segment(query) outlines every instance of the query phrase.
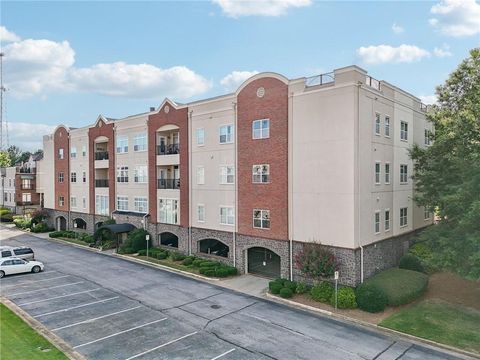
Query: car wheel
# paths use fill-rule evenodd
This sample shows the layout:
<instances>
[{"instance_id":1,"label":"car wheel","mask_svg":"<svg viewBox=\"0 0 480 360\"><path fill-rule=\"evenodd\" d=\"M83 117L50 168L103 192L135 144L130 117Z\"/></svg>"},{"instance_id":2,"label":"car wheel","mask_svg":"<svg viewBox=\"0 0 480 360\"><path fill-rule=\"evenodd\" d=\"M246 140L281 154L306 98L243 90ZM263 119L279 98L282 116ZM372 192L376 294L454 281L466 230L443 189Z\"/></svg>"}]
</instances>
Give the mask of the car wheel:
<instances>
[{"instance_id":1,"label":"car wheel","mask_svg":"<svg viewBox=\"0 0 480 360\"><path fill-rule=\"evenodd\" d=\"M38 266L34 266L31 271L34 273L36 273L40 272L40 267Z\"/></svg>"},{"instance_id":2,"label":"car wheel","mask_svg":"<svg viewBox=\"0 0 480 360\"><path fill-rule=\"evenodd\" d=\"M4 271L0 271L0 278L3 278L5 275Z\"/></svg>"}]
</instances>

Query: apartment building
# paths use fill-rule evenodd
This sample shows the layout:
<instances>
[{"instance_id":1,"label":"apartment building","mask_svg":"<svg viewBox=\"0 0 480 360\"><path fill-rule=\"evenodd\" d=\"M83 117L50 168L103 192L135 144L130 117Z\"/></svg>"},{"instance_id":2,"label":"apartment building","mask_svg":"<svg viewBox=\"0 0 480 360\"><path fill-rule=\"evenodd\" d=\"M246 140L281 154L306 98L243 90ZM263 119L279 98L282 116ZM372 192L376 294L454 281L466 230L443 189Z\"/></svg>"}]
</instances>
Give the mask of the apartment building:
<instances>
[{"instance_id":1,"label":"apartment building","mask_svg":"<svg viewBox=\"0 0 480 360\"><path fill-rule=\"evenodd\" d=\"M145 113L118 119L99 116L91 126L75 129L60 124L53 134L44 137L44 158L39 165L45 208L49 209L57 228L81 228L91 232L109 217L147 229L154 236L154 245L178 248L181 252L217 259L235 266L241 271L275 277L298 278L301 274L295 265L295 258L308 242L318 242L332 250L340 264L340 282L353 286L381 269L396 265L406 251L415 232L433 222L431 214L415 205L413 198L412 164L407 151L415 143L428 147L431 125L425 121L426 108L419 99L387 82L374 79L358 66L350 66L311 78L288 79L276 73L260 73L245 81L234 93L184 104L165 99L160 106Z\"/></svg>"}]
</instances>

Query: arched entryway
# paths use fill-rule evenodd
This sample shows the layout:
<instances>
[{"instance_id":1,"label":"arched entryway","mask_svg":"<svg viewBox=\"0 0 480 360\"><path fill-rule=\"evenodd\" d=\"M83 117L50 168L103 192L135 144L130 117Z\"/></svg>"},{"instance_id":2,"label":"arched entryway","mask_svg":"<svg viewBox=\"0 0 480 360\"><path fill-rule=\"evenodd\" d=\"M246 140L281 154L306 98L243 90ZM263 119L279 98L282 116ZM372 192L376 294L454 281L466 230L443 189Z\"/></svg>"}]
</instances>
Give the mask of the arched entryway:
<instances>
[{"instance_id":1,"label":"arched entryway","mask_svg":"<svg viewBox=\"0 0 480 360\"><path fill-rule=\"evenodd\" d=\"M77 218L73 220L73 227L77 229L81 229L86 230L87 226L87 224L85 220L81 218Z\"/></svg>"},{"instance_id":2,"label":"arched entryway","mask_svg":"<svg viewBox=\"0 0 480 360\"><path fill-rule=\"evenodd\" d=\"M168 232L164 232L160 234L159 235L159 241L160 245L174 247L174 248L178 248L178 236L172 233Z\"/></svg>"},{"instance_id":3,"label":"arched entryway","mask_svg":"<svg viewBox=\"0 0 480 360\"><path fill-rule=\"evenodd\" d=\"M56 219L56 227L57 231L63 231L67 230L67 223L66 218L62 216L58 216Z\"/></svg>"},{"instance_id":4,"label":"arched entryway","mask_svg":"<svg viewBox=\"0 0 480 360\"><path fill-rule=\"evenodd\" d=\"M248 265L247 272L249 273L256 274L272 278L281 278L281 260L279 255L268 249L261 247L252 247L247 250Z\"/></svg>"},{"instance_id":5,"label":"arched entryway","mask_svg":"<svg viewBox=\"0 0 480 360\"><path fill-rule=\"evenodd\" d=\"M230 247L218 240L209 238L210 239L204 239L199 241L199 252L219 256L228 258L229 252L229 248Z\"/></svg>"}]
</instances>

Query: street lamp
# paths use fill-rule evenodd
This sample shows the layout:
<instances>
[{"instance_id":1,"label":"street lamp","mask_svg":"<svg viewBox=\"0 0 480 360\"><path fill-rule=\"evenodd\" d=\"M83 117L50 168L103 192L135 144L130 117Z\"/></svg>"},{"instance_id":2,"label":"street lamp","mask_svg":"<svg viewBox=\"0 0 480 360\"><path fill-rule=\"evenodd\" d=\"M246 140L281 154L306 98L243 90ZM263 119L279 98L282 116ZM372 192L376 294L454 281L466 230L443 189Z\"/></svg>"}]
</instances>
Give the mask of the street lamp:
<instances>
[{"instance_id":1,"label":"street lamp","mask_svg":"<svg viewBox=\"0 0 480 360\"><path fill-rule=\"evenodd\" d=\"M146 234L146 240L147 244L146 253L147 259L149 256L149 245L150 235L148 234Z\"/></svg>"}]
</instances>

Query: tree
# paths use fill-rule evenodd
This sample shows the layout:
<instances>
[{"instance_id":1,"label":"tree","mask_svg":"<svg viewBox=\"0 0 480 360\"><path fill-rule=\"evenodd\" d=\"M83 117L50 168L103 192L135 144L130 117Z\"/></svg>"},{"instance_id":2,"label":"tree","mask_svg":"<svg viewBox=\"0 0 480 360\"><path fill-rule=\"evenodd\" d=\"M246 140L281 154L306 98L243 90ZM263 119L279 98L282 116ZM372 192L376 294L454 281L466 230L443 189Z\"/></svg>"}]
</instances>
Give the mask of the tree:
<instances>
[{"instance_id":1,"label":"tree","mask_svg":"<svg viewBox=\"0 0 480 360\"><path fill-rule=\"evenodd\" d=\"M29 159L31 155L32 154L28 151L24 151L26 152L22 152L20 156L18 158L17 162L27 162Z\"/></svg>"},{"instance_id":2,"label":"tree","mask_svg":"<svg viewBox=\"0 0 480 360\"><path fill-rule=\"evenodd\" d=\"M8 154L9 153L11 161L11 165L16 165L14 164L18 163L19 158L22 153L21 149L18 147L14 145L11 145L7 150Z\"/></svg>"},{"instance_id":3,"label":"tree","mask_svg":"<svg viewBox=\"0 0 480 360\"><path fill-rule=\"evenodd\" d=\"M480 48L475 48L450 76L444 84L437 87L438 105L433 106L426 117L434 124L433 144L424 150L418 146L413 147L410 154L414 162L415 172L416 200L419 205L425 206L431 210L437 209L440 220L439 224L425 230L420 236L433 250L432 265L438 268L450 270L472 279L480 279Z\"/></svg>"},{"instance_id":4,"label":"tree","mask_svg":"<svg viewBox=\"0 0 480 360\"><path fill-rule=\"evenodd\" d=\"M6 151L0 151L0 167L7 167L11 166L11 159L9 153Z\"/></svg>"}]
</instances>

